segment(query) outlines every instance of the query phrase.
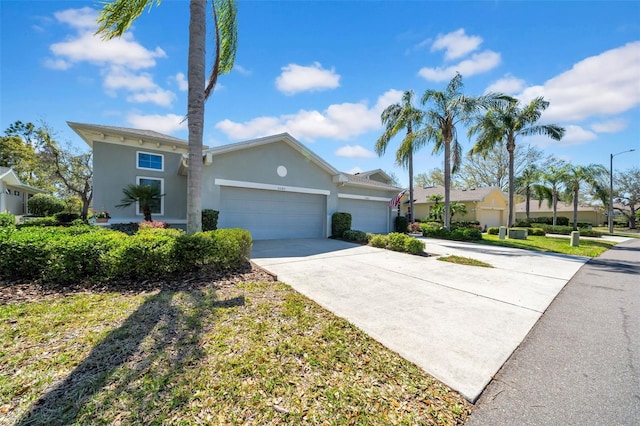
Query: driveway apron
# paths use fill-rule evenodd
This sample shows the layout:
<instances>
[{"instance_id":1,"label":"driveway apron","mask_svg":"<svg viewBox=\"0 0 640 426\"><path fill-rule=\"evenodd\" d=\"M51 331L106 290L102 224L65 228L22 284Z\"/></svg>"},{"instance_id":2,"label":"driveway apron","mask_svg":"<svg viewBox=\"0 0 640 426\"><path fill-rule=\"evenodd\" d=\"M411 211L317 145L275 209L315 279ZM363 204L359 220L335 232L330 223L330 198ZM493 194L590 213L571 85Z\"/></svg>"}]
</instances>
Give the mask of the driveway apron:
<instances>
[{"instance_id":1,"label":"driveway apron","mask_svg":"<svg viewBox=\"0 0 640 426\"><path fill-rule=\"evenodd\" d=\"M328 239L266 240L253 242L252 260L261 267L275 274L281 280L335 314L346 319L374 338L474 402L491 379L521 342L564 285L588 259L584 258L539 253L522 250L430 239L424 239L429 257L416 256ZM435 255L460 254L490 263L494 268L473 267L438 261Z\"/></svg>"}]
</instances>

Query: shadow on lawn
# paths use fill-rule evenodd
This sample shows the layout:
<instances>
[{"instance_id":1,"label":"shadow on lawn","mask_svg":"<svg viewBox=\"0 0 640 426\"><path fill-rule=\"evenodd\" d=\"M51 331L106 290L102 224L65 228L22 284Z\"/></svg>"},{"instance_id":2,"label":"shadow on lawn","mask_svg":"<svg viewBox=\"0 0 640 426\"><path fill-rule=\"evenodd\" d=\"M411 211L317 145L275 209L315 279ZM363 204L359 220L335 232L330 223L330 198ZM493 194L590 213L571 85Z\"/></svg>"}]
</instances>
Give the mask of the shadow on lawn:
<instances>
[{"instance_id":1,"label":"shadow on lawn","mask_svg":"<svg viewBox=\"0 0 640 426\"><path fill-rule=\"evenodd\" d=\"M180 292L164 290L148 298L116 329L112 331L97 345L80 365L62 381L51 385L24 416L18 421L17 425L83 423L92 422L107 408L115 407L121 398L132 398L136 404L126 406L136 415L148 415L154 404L153 399L165 392L171 392L172 386L188 366L193 366L204 356L200 342L203 321L215 315L216 309L244 305L244 297L215 301L215 290L207 290L193 290ZM183 395L182 399L171 398L173 408L187 402L189 395ZM141 412L135 413L137 407Z\"/></svg>"}]
</instances>

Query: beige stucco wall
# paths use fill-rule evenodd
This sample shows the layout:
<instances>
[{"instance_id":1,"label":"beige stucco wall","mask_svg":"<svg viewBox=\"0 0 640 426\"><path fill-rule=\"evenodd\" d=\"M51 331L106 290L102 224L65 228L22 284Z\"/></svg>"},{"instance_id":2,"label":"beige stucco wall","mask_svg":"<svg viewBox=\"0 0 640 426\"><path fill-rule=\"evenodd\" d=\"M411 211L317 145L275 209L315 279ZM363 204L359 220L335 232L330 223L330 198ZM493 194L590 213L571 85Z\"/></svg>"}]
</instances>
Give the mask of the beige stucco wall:
<instances>
[{"instance_id":1,"label":"beige stucco wall","mask_svg":"<svg viewBox=\"0 0 640 426\"><path fill-rule=\"evenodd\" d=\"M605 224L607 221L607 217L599 210L590 210L592 211L578 210L578 222L588 222L595 226ZM554 213L551 211L537 212L530 212L530 218L545 217L551 217ZM561 211L556 213L559 218L561 216L569 218L570 224L573 220L573 211ZM526 218L526 212L516 212L516 219L522 219Z\"/></svg>"}]
</instances>

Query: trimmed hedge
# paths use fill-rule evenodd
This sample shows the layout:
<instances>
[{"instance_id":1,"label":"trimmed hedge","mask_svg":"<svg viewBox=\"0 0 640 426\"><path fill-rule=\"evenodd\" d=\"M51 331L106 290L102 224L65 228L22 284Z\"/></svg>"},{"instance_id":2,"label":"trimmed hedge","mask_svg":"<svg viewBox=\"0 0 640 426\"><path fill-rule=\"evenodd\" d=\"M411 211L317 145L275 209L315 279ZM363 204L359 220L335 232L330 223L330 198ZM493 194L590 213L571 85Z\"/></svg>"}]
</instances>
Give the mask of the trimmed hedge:
<instances>
[{"instance_id":1,"label":"trimmed hedge","mask_svg":"<svg viewBox=\"0 0 640 426\"><path fill-rule=\"evenodd\" d=\"M0 213L0 227L6 227L10 226L11 227L15 226L16 223L16 219L14 215L9 213Z\"/></svg>"},{"instance_id":2,"label":"trimmed hedge","mask_svg":"<svg viewBox=\"0 0 640 426\"><path fill-rule=\"evenodd\" d=\"M368 234L362 231L356 230L348 230L343 233L342 239L348 241L354 241L360 243L366 243L370 237L370 234Z\"/></svg>"},{"instance_id":3,"label":"trimmed hedge","mask_svg":"<svg viewBox=\"0 0 640 426\"><path fill-rule=\"evenodd\" d=\"M395 227L395 232L405 233L408 229L408 220L406 217L402 216L396 216L394 221Z\"/></svg>"},{"instance_id":4,"label":"trimmed hedge","mask_svg":"<svg viewBox=\"0 0 640 426\"><path fill-rule=\"evenodd\" d=\"M443 227L433 227L426 224L422 224L421 229L424 237L428 237L460 241L477 241L482 240L482 233L479 229L473 228L456 228L449 230Z\"/></svg>"},{"instance_id":5,"label":"trimmed hedge","mask_svg":"<svg viewBox=\"0 0 640 426\"><path fill-rule=\"evenodd\" d=\"M413 254L423 253L425 246L424 242L415 238L409 236L403 233L391 233L387 235L372 235L369 240L369 245L379 248L384 248L395 251Z\"/></svg>"},{"instance_id":6,"label":"trimmed hedge","mask_svg":"<svg viewBox=\"0 0 640 426\"><path fill-rule=\"evenodd\" d=\"M487 230L487 234L492 235L499 235L499 227L489 227Z\"/></svg>"},{"instance_id":7,"label":"trimmed hedge","mask_svg":"<svg viewBox=\"0 0 640 426\"><path fill-rule=\"evenodd\" d=\"M240 229L225 229L189 235L180 230L154 228L142 230L130 236L120 232L86 225L73 227L28 227L21 229L8 227L0 228L0 251L3 255L0 259L0 277L16 280L41 280L45 282L62 283L83 280L105 280L117 278L148 279L161 277L171 273L187 271L207 264L216 269L227 269L241 266L249 260L252 243L250 232Z\"/></svg>"},{"instance_id":8,"label":"trimmed hedge","mask_svg":"<svg viewBox=\"0 0 640 426\"><path fill-rule=\"evenodd\" d=\"M539 228L543 229L547 234L571 235L571 232L573 232L573 227L569 226L556 226L539 224ZM601 237L603 234L597 231L586 229L580 229L579 231L581 236L592 237Z\"/></svg>"},{"instance_id":9,"label":"trimmed hedge","mask_svg":"<svg viewBox=\"0 0 640 426\"><path fill-rule=\"evenodd\" d=\"M46 194L36 194L27 201L28 207L34 216L49 216L63 211L67 207L64 201L54 196Z\"/></svg>"},{"instance_id":10,"label":"trimmed hedge","mask_svg":"<svg viewBox=\"0 0 640 426\"><path fill-rule=\"evenodd\" d=\"M202 209L202 231L212 231L217 229L217 225L219 216L219 211L210 209Z\"/></svg>"},{"instance_id":11,"label":"trimmed hedge","mask_svg":"<svg viewBox=\"0 0 640 426\"><path fill-rule=\"evenodd\" d=\"M342 212L335 212L332 216L332 225L331 223L332 231L332 238L340 238L343 236L344 232L351 229L352 217L350 213Z\"/></svg>"}]
</instances>

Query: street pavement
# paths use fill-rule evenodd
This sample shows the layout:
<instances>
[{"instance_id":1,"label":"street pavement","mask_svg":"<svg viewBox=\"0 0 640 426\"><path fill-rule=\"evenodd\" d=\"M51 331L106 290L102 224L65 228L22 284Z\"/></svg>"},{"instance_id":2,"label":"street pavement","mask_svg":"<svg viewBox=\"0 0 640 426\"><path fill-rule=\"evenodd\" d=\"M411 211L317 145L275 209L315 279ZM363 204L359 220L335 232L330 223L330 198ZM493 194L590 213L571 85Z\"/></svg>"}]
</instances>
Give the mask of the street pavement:
<instances>
[{"instance_id":1,"label":"street pavement","mask_svg":"<svg viewBox=\"0 0 640 426\"><path fill-rule=\"evenodd\" d=\"M494 425L640 425L640 239L633 239L622 243L582 267L563 289L518 348L483 392L467 425L473 426Z\"/></svg>"},{"instance_id":2,"label":"street pavement","mask_svg":"<svg viewBox=\"0 0 640 426\"><path fill-rule=\"evenodd\" d=\"M484 261L495 267L487 268L459 265L436 260L437 256L423 257L328 239L278 240L254 241L252 261L275 274L282 281L337 315L346 319L386 346L459 392L473 402L525 337L559 292L588 258L559 255L501 247L432 239L426 239L426 251L433 255L456 254Z\"/></svg>"}]
</instances>

